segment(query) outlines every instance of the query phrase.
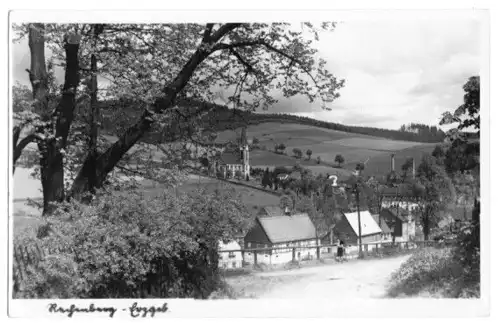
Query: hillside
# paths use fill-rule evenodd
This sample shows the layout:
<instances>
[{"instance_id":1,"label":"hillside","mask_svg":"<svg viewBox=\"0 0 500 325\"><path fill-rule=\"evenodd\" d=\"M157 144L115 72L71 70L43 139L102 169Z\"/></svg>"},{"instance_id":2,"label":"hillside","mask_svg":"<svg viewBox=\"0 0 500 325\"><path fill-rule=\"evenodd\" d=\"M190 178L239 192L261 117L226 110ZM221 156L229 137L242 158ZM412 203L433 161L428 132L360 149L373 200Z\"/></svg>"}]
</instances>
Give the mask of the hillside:
<instances>
[{"instance_id":1,"label":"hillside","mask_svg":"<svg viewBox=\"0 0 500 325\"><path fill-rule=\"evenodd\" d=\"M435 144L393 140L382 138L302 125L300 124L267 122L247 127L247 138L257 140L250 155L250 162L252 166L262 168L280 166L292 166L298 163L310 169L315 173L333 174L344 173L354 169L357 163L361 162L365 163L365 174L370 175L386 175L390 170L390 157L394 152L397 171L408 157L414 157L418 163L424 154L432 152ZM240 138L241 128L234 130L227 130L219 133L216 141L222 143L230 141L235 142ZM337 154L343 155L345 162L340 169L334 161ZM275 152L275 145L282 143L287 147L282 155ZM299 159L293 156L293 148L300 149L303 153L303 157ZM312 150L311 161L306 156L306 150ZM322 163L318 164L316 160L319 155Z\"/></svg>"},{"instance_id":2,"label":"hillside","mask_svg":"<svg viewBox=\"0 0 500 325\"><path fill-rule=\"evenodd\" d=\"M179 100L178 104L186 111L192 112L208 109L209 113L200 118L200 127L209 132L221 132L227 130L233 130L246 125L257 125L265 123L278 123L283 126L287 124L300 125L307 128L311 127L325 131L336 131L340 133L346 133L394 140L427 143L442 142L445 135L443 131L436 128L418 124L419 129L417 133L397 130L357 126L349 126L337 123L317 120L311 118L282 113L278 114L261 112L257 113L228 108L220 105L201 103L194 100L185 100ZM144 104L135 103L128 101L100 102L100 107L102 114L102 127L106 133L116 133L112 130L122 130L130 125L142 112ZM169 128L165 131L168 137L175 137L177 131L192 127L187 124L179 128L179 124L185 124L184 118L178 117ZM148 133L144 141L159 139L160 134Z\"/></svg>"}]
</instances>

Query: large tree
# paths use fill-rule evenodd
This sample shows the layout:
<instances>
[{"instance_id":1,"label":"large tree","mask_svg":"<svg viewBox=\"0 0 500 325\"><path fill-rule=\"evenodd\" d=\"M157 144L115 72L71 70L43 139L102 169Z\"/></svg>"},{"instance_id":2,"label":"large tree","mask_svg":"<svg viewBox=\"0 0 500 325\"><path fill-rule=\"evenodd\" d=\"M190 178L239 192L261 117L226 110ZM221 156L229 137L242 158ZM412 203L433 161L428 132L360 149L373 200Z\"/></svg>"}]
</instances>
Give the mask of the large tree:
<instances>
[{"instance_id":1,"label":"large tree","mask_svg":"<svg viewBox=\"0 0 500 325\"><path fill-rule=\"evenodd\" d=\"M35 102L35 111L41 122L32 138L38 141L45 212L49 210L49 202L61 201L68 197L80 198L82 194L102 186L108 175L134 146L149 132L158 130L167 135L168 142L187 138L192 141L203 142L205 138L201 136L200 119L212 110L214 101L223 98L227 104L239 109L266 109L277 101L278 96L305 95L311 102L319 99L326 110L327 104L339 96L338 91L343 85L343 80L338 80L326 68L326 61L317 57L317 50L313 48L313 38L317 39L319 31L333 31L335 24L326 23L317 28L308 23L302 24L302 28L283 23L263 24L239 23L216 24L210 23L205 25L193 24L131 25L56 25L30 24L16 27L20 35L29 37L31 60L30 78ZM64 156L72 125L81 76L89 76L90 94L87 139L88 152L80 163L68 195L64 189ZM110 81L102 96L129 101L133 108L116 116L126 120L122 129L117 130L118 139L111 145L98 147L96 137L98 121L96 74ZM47 74L45 54L46 44L65 69L65 79L59 103L54 111L49 110L47 103ZM201 104L188 105L194 101Z\"/></svg>"},{"instance_id":2,"label":"large tree","mask_svg":"<svg viewBox=\"0 0 500 325\"><path fill-rule=\"evenodd\" d=\"M450 124L456 126L447 131L447 138L449 146L444 160L448 173L463 172L469 170L473 170L475 175L479 178L479 163L480 147L479 143L480 127L480 76L474 76L469 78L463 87L464 93L464 102L453 112L445 112L442 117L440 124Z\"/></svg>"},{"instance_id":3,"label":"large tree","mask_svg":"<svg viewBox=\"0 0 500 325\"><path fill-rule=\"evenodd\" d=\"M416 173L416 181L413 187L417 201L417 210L423 230L425 240L428 240L432 228L436 227L442 216L442 212L446 211L456 200L456 192L451 180L442 166L439 165L434 157L430 155L425 155L418 167Z\"/></svg>"}]
</instances>

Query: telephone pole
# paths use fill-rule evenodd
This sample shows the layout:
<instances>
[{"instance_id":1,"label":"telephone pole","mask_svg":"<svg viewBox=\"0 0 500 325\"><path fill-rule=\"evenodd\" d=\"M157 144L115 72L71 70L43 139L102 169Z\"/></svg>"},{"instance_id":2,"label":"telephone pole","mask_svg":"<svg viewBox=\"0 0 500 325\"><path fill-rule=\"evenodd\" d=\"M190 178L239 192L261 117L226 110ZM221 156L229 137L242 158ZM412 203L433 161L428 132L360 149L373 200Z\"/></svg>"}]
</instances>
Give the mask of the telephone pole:
<instances>
[{"instance_id":1,"label":"telephone pole","mask_svg":"<svg viewBox=\"0 0 500 325\"><path fill-rule=\"evenodd\" d=\"M359 192L358 183L356 183L355 186L356 201L358 220L358 235L359 233L358 239L359 245L358 249L359 253L359 257L362 257L362 234L361 219L360 215L359 198Z\"/></svg>"}]
</instances>

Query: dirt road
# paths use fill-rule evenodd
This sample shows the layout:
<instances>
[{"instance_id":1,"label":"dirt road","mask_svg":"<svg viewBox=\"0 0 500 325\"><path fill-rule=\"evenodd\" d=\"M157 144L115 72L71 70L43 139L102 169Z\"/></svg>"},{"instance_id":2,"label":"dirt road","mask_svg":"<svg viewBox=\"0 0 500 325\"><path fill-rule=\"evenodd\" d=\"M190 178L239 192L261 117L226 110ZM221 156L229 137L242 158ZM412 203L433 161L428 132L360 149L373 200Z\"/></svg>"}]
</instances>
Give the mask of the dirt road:
<instances>
[{"instance_id":1,"label":"dirt road","mask_svg":"<svg viewBox=\"0 0 500 325\"><path fill-rule=\"evenodd\" d=\"M361 261L355 260L340 264L325 265L316 267L297 269L288 271L272 272L260 274L261 277L279 277L285 275L297 275L297 279L271 288L268 292L256 294L256 298L284 298L288 299L299 298L337 299L362 298L380 298L385 296L388 283L391 273L397 269L410 256L397 256L399 257Z\"/></svg>"}]
</instances>

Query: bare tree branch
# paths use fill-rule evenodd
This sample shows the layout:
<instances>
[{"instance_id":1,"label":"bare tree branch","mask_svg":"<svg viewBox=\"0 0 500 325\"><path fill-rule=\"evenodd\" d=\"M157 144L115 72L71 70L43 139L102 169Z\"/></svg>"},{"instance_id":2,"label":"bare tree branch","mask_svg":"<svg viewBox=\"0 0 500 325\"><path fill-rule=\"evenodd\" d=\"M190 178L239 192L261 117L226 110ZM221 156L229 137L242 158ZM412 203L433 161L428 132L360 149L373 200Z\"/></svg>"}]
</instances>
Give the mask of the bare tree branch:
<instances>
[{"instance_id":1,"label":"bare tree branch","mask_svg":"<svg viewBox=\"0 0 500 325\"><path fill-rule=\"evenodd\" d=\"M218 41L228 33L242 25L241 23L228 23L223 25L222 25L218 30L214 32L212 36L210 37L210 41L214 43L218 42Z\"/></svg>"},{"instance_id":2,"label":"bare tree branch","mask_svg":"<svg viewBox=\"0 0 500 325\"><path fill-rule=\"evenodd\" d=\"M210 23L206 25L206 29L205 29L203 38L203 42L208 43L210 40L211 35L214 25L213 23Z\"/></svg>"},{"instance_id":3,"label":"bare tree branch","mask_svg":"<svg viewBox=\"0 0 500 325\"><path fill-rule=\"evenodd\" d=\"M245 66L247 71L252 73L257 74L258 72L254 69L252 65L246 61L245 60L235 49L231 48L230 51L238 60L244 66Z\"/></svg>"}]
</instances>

